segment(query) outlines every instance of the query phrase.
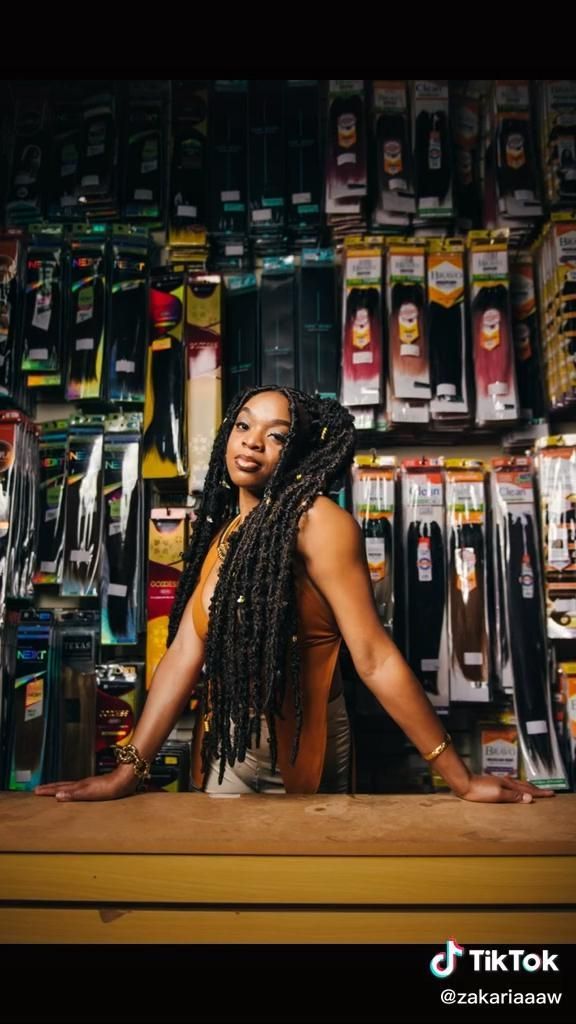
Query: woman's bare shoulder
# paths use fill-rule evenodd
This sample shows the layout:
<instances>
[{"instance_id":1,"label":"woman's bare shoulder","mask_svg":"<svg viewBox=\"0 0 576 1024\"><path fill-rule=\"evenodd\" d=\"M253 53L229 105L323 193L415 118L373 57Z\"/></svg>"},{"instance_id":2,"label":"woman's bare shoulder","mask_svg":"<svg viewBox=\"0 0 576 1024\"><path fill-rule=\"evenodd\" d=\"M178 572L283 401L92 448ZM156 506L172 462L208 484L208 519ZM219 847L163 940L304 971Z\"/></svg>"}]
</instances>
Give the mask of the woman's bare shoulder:
<instances>
[{"instance_id":1,"label":"woman's bare shoulder","mask_svg":"<svg viewBox=\"0 0 576 1024\"><path fill-rule=\"evenodd\" d=\"M302 554L307 554L320 543L338 547L351 545L356 548L360 535L360 529L352 515L327 496L318 495L310 507L300 518L297 545L298 551Z\"/></svg>"}]
</instances>

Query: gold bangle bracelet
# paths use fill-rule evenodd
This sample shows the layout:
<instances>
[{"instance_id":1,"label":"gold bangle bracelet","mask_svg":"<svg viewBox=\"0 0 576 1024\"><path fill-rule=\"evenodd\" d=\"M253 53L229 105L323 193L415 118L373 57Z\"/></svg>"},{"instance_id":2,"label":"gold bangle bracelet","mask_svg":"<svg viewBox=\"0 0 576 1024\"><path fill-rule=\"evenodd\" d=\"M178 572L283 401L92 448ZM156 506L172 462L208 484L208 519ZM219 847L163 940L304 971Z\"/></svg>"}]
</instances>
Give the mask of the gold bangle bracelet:
<instances>
[{"instance_id":1,"label":"gold bangle bracelet","mask_svg":"<svg viewBox=\"0 0 576 1024\"><path fill-rule=\"evenodd\" d=\"M452 742L452 738L447 732L443 741L429 753L422 755L425 761L430 762L434 760L442 754Z\"/></svg>"}]
</instances>

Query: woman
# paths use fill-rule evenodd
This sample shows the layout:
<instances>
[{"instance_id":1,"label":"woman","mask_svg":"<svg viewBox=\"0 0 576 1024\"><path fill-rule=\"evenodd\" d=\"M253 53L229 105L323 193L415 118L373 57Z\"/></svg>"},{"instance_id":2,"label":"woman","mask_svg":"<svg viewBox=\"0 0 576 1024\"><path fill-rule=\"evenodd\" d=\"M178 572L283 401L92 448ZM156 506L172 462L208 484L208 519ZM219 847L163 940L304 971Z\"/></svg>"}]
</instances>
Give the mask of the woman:
<instances>
[{"instance_id":1,"label":"woman","mask_svg":"<svg viewBox=\"0 0 576 1024\"><path fill-rule=\"evenodd\" d=\"M316 792L319 788L346 789L349 737L337 663L341 637L345 641L359 676L425 757L432 762L456 794L470 801L528 802L553 792L507 778L471 775L455 751L421 687L381 625L376 612L360 529L351 515L324 494L352 461L355 439L352 416L336 401L318 399L287 388L251 388L234 400L216 438L185 572L182 576L170 623L169 647L156 672L130 747L118 750L119 766L109 775L40 786L35 792L68 801L113 799L133 794L153 757L179 717L204 668L209 683L205 692L203 766L208 790L261 791Z\"/></svg>"}]
</instances>

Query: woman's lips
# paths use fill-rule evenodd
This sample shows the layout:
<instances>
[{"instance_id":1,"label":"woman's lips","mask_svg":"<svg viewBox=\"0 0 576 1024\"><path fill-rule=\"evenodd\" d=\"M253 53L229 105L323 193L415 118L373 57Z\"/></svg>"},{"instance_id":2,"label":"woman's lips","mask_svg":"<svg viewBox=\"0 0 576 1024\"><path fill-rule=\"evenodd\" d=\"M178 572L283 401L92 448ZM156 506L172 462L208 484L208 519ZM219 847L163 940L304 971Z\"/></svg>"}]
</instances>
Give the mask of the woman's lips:
<instances>
[{"instance_id":1,"label":"woman's lips","mask_svg":"<svg viewBox=\"0 0 576 1024\"><path fill-rule=\"evenodd\" d=\"M256 472L260 467L260 463L257 461L248 457L240 456L236 456L234 461L238 468L246 472Z\"/></svg>"}]
</instances>

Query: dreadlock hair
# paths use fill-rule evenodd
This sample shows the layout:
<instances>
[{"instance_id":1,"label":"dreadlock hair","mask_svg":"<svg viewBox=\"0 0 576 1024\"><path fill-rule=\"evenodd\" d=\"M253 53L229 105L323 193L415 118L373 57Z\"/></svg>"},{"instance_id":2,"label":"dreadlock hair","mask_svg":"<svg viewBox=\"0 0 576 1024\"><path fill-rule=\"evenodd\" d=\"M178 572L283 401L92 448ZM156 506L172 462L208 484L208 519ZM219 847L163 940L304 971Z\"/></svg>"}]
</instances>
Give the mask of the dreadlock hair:
<instances>
[{"instance_id":1,"label":"dreadlock hair","mask_svg":"<svg viewBox=\"0 0 576 1024\"><path fill-rule=\"evenodd\" d=\"M205 654L205 670L209 684L205 698L210 725L202 746L205 770L213 758L219 759L219 782L223 778L226 762L244 761L254 727L258 736L261 712L268 713L272 766L276 764L277 746L274 716L280 714L287 686L292 686L296 723L291 764L298 754L303 712L297 634L298 619L293 562L300 516L350 466L355 448L355 431L352 415L336 400L316 397L285 387L265 385L242 390L231 402L215 440L185 568L175 598L169 625L168 643L172 644L185 608L197 584L210 543L222 526L236 511L237 490L229 484L225 460L227 441L241 409L254 394L277 390L289 399L291 426L277 466L260 499L240 528L232 533L212 598Z\"/></svg>"}]
</instances>

